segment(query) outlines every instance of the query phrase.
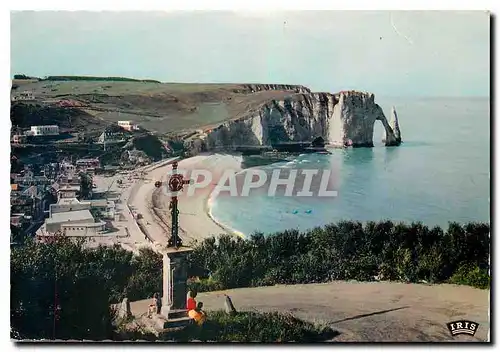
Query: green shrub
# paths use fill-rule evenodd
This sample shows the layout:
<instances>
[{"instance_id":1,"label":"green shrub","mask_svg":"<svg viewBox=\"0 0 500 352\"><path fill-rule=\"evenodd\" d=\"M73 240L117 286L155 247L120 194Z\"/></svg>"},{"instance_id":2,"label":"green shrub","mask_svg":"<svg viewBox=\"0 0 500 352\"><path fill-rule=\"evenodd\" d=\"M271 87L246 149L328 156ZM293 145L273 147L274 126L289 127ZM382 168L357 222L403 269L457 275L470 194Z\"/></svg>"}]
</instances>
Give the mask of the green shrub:
<instances>
[{"instance_id":1,"label":"green shrub","mask_svg":"<svg viewBox=\"0 0 500 352\"><path fill-rule=\"evenodd\" d=\"M162 83L158 81L149 79L140 80L130 78L120 77L109 77L87 76L48 76L41 80L44 81L103 81L132 82L139 82Z\"/></svg>"},{"instance_id":2,"label":"green shrub","mask_svg":"<svg viewBox=\"0 0 500 352\"><path fill-rule=\"evenodd\" d=\"M182 342L193 340L221 342L315 342L331 339L339 334L329 328L317 326L313 324L296 318L289 314L246 312L241 312L231 316L222 311L208 312L207 320L203 326L199 326L193 325L182 331L171 333L166 333L160 336L160 340L172 340Z\"/></svg>"},{"instance_id":3,"label":"green shrub","mask_svg":"<svg viewBox=\"0 0 500 352\"><path fill-rule=\"evenodd\" d=\"M44 244L27 241L25 245L13 248L11 254L11 325L14 335L29 339L79 339L100 340L108 338L112 332L112 321L115 316L109 305L110 282L117 279L107 265L97 264L90 251L84 250L80 242L74 243L62 237L56 243Z\"/></svg>"},{"instance_id":4,"label":"green shrub","mask_svg":"<svg viewBox=\"0 0 500 352\"><path fill-rule=\"evenodd\" d=\"M439 247L432 247L428 252L422 253L417 262L416 275L419 279L424 280L431 283L435 283L441 281L444 276L443 269L444 265L443 256L440 251Z\"/></svg>"},{"instance_id":5,"label":"green shrub","mask_svg":"<svg viewBox=\"0 0 500 352\"><path fill-rule=\"evenodd\" d=\"M199 292L206 292L222 290L224 289L224 287L221 283L214 280L212 279L214 278L208 277L210 278L201 279L197 281L192 281L188 280L188 290Z\"/></svg>"},{"instance_id":6,"label":"green shrub","mask_svg":"<svg viewBox=\"0 0 500 352\"><path fill-rule=\"evenodd\" d=\"M221 236L217 242L213 237L200 243L189 257L190 273L201 278L210 277L219 284L211 286L221 289L254 286L324 282L332 280L350 280L369 281L377 277L386 280L399 280L407 282L418 282L422 280L434 283L444 282L449 279L463 261L467 261L485 270L489 269L489 257L490 245L488 224L474 223L463 225L451 222L447 232L438 227L430 228L420 223L405 224L401 223L395 224L389 221L363 223L348 221L343 221L321 228L315 228L301 233L297 230L285 231L269 235L255 234L245 241L228 236Z\"/></svg>"},{"instance_id":7,"label":"green shrub","mask_svg":"<svg viewBox=\"0 0 500 352\"><path fill-rule=\"evenodd\" d=\"M487 270L481 269L476 265L468 264L464 264L458 269L450 279L449 282L453 284L463 285L467 285L478 288L483 289L490 289L490 276Z\"/></svg>"},{"instance_id":8,"label":"green shrub","mask_svg":"<svg viewBox=\"0 0 500 352\"><path fill-rule=\"evenodd\" d=\"M188 283L189 288L201 292L240 287L321 282L336 280L350 280L369 281L378 275L385 280L448 282L482 288L490 288L489 265L490 241L488 224L474 223L462 225L451 222L446 232L436 227L431 229L419 223L409 224L394 224L389 221L364 224L345 221L302 232L291 230L270 235L256 234L246 240L225 236L207 239L195 247L188 257L188 275L201 278ZM110 338L113 313L108 310L111 303L117 303L126 295L131 301L150 298L154 292L162 292L162 256L149 249L140 250L140 255L134 255L118 246L110 247L86 248L80 243L73 243L67 239L62 238L51 244L43 244L28 240L11 248L11 324L14 332L26 338L44 338L61 337L97 339ZM270 330L263 338L257 331L249 330L250 339L272 341L291 338L278 335ZM54 335L54 297L56 293L61 306L60 322ZM218 325L224 339L242 340L226 331ZM244 315L242 322L254 321L254 316ZM282 319L268 317L266 322ZM303 335L294 332L296 340Z\"/></svg>"},{"instance_id":9,"label":"green shrub","mask_svg":"<svg viewBox=\"0 0 500 352\"><path fill-rule=\"evenodd\" d=\"M30 239L20 245L11 248L11 326L16 333L24 338L35 339L48 338L101 340L110 338L113 331L112 322L114 318L114 312L110 310L110 304L117 303L126 295L131 300L138 300L151 297L154 292L161 292L162 284L162 257L149 249L141 250L138 257L118 246L110 247L85 248L82 241L74 242L63 236L48 244L38 243ZM58 314L58 319L53 318L58 304L61 308Z\"/></svg>"},{"instance_id":10,"label":"green shrub","mask_svg":"<svg viewBox=\"0 0 500 352\"><path fill-rule=\"evenodd\" d=\"M161 255L149 248L141 248L138 256L133 256L129 263L131 272L126 285L126 293L129 300L133 301L152 297L152 295L156 292L162 293L163 265L163 259Z\"/></svg>"}]
</instances>

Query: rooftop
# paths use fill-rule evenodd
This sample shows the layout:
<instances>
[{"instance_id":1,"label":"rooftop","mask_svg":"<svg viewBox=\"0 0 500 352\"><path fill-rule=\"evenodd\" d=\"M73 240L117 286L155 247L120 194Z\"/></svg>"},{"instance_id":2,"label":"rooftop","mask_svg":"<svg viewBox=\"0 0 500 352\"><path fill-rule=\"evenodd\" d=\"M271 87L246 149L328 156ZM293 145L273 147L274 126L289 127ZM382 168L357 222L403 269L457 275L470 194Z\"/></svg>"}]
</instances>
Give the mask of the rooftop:
<instances>
[{"instance_id":1,"label":"rooftop","mask_svg":"<svg viewBox=\"0 0 500 352\"><path fill-rule=\"evenodd\" d=\"M104 207L108 204L106 199L92 199L91 201L90 199L91 206L96 207Z\"/></svg>"},{"instance_id":2,"label":"rooftop","mask_svg":"<svg viewBox=\"0 0 500 352\"><path fill-rule=\"evenodd\" d=\"M80 203L77 198L62 198L58 200L57 204L78 204Z\"/></svg>"},{"instance_id":3,"label":"rooftop","mask_svg":"<svg viewBox=\"0 0 500 352\"><path fill-rule=\"evenodd\" d=\"M57 213L52 214L51 218L46 219L46 224L62 223L66 222L77 221L87 220L89 222L93 222L94 219L92 215L89 210L79 210L77 211L73 211Z\"/></svg>"},{"instance_id":4,"label":"rooftop","mask_svg":"<svg viewBox=\"0 0 500 352\"><path fill-rule=\"evenodd\" d=\"M79 159L75 162L79 163L77 162L99 162L99 159L97 158L81 158L83 159Z\"/></svg>"},{"instance_id":5,"label":"rooftop","mask_svg":"<svg viewBox=\"0 0 500 352\"><path fill-rule=\"evenodd\" d=\"M86 223L70 224L71 223L65 224L61 224L61 227L72 227L70 226L79 227L98 227L102 226L106 224L104 221L100 221L98 222L90 222Z\"/></svg>"},{"instance_id":6,"label":"rooftop","mask_svg":"<svg viewBox=\"0 0 500 352\"><path fill-rule=\"evenodd\" d=\"M31 197L38 197L43 195L43 188L34 185L29 187L22 192L23 195Z\"/></svg>"},{"instance_id":7,"label":"rooftop","mask_svg":"<svg viewBox=\"0 0 500 352\"><path fill-rule=\"evenodd\" d=\"M65 184L64 185L60 185L59 191L78 191L80 190L80 186L79 185L75 185Z\"/></svg>"}]
</instances>

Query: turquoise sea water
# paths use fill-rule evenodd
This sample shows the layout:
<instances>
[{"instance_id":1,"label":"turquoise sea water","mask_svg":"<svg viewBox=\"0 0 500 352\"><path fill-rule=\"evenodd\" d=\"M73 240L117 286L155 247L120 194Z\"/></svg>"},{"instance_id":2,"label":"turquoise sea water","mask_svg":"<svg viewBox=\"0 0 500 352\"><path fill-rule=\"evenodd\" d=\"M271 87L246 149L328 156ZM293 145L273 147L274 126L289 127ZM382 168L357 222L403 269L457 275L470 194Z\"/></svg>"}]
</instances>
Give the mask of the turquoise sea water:
<instances>
[{"instance_id":1,"label":"turquoise sea water","mask_svg":"<svg viewBox=\"0 0 500 352\"><path fill-rule=\"evenodd\" d=\"M490 221L490 117L489 98L433 99L376 99L388 118L392 104L397 108L404 143L400 147L385 148L381 142L383 127L377 121L374 133L375 148L335 149L332 155L301 155L292 162L275 164L261 168L269 172L274 168L330 168L338 196L333 198L295 197L269 197L263 192L251 193L249 197L241 198L228 197L221 194L213 204L212 213L219 221L247 235L257 231L268 233L292 228L305 229L345 219L363 221L389 219L396 221L420 221L429 226L438 225L447 227L448 222Z\"/></svg>"}]
</instances>

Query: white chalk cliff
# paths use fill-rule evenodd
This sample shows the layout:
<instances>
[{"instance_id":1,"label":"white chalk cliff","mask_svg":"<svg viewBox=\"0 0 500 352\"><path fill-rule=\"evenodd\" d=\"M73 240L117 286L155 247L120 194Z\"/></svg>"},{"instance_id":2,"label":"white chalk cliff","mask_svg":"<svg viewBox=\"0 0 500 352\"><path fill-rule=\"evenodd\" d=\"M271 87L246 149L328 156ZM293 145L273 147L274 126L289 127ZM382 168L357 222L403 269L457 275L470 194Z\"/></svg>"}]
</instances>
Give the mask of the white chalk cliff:
<instances>
[{"instance_id":1,"label":"white chalk cliff","mask_svg":"<svg viewBox=\"0 0 500 352\"><path fill-rule=\"evenodd\" d=\"M394 106L393 106L391 110L391 117L389 123L389 125L393 131L396 139L397 145L398 145L402 142L401 135L398 118L396 110ZM386 131L384 131L384 136L382 140L382 142L386 142Z\"/></svg>"},{"instance_id":2,"label":"white chalk cliff","mask_svg":"<svg viewBox=\"0 0 500 352\"><path fill-rule=\"evenodd\" d=\"M351 91L334 94L326 93L312 93L301 87L298 93L292 93L282 100L271 100L244 116L237 119L226 121L217 127L205 132L203 149L208 150L230 148L241 146L271 145L275 143L286 142L310 141L314 138L321 136L331 145L341 147L373 147L373 124L378 120L384 125L386 137L385 146L399 145L401 141L398 121L394 110L394 122L388 122L380 106L375 103L374 94Z\"/></svg>"}]
</instances>

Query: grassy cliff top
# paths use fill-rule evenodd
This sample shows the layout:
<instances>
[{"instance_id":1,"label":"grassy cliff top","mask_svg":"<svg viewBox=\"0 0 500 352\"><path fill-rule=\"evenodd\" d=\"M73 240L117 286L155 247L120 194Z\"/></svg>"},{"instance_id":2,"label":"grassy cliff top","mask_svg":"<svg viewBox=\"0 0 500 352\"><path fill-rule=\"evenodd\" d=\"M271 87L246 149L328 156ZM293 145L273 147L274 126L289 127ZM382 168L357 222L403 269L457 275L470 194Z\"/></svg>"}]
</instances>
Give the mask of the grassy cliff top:
<instances>
[{"instance_id":1,"label":"grassy cliff top","mask_svg":"<svg viewBox=\"0 0 500 352\"><path fill-rule=\"evenodd\" d=\"M122 120L132 120L146 129L160 133L178 132L213 126L229 119L241 117L249 111L257 108L273 99L282 99L307 88L299 86L260 84L161 83L153 80L138 80L116 77L53 76L52 78L40 80L32 79L21 79L13 80L12 96L27 91L32 91L36 101L29 104L50 105L57 105L63 100L72 101L75 105L69 108L78 109L84 115L92 115L98 121L110 123Z\"/></svg>"}]
</instances>

